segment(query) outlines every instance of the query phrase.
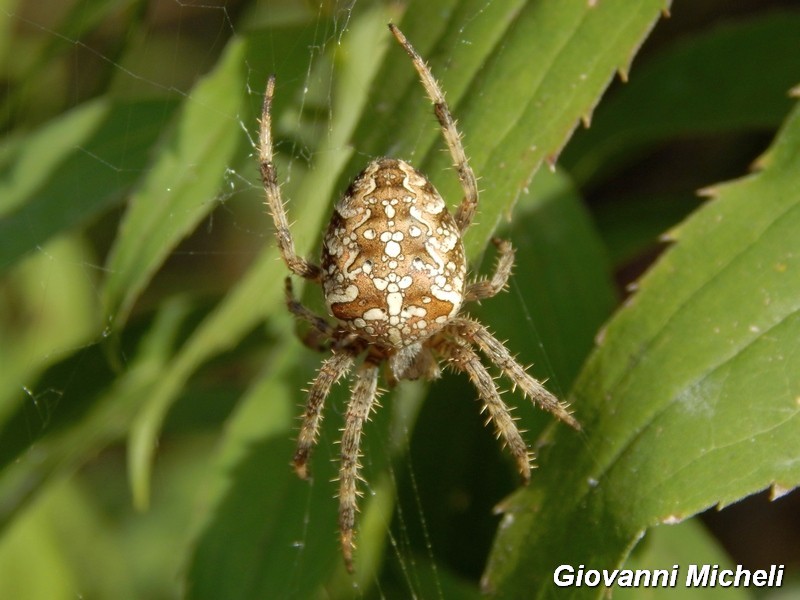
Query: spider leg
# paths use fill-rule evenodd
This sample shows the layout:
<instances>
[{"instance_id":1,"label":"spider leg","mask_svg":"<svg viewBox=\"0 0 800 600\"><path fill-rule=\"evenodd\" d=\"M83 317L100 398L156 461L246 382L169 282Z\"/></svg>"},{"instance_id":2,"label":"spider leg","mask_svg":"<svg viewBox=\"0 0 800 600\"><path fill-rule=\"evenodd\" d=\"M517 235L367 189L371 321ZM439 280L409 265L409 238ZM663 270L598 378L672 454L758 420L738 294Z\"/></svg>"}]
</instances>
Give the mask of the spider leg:
<instances>
[{"instance_id":1,"label":"spider leg","mask_svg":"<svg viewBox=\"0 0 800 600\"><path fill-rule=\"evenodd\" d=\"M443 344L441 348L443 353L457 369L466 372L479 394L489 415L487 422L494 422L498 438L502 438L516 460L517 466L525 483L530 481L532 456L514 420L508 407L503 401L492 377L473 349L466 345Z\"/></svg>"},{"instance_id":2,"label":"spider leg","mask_svg":"<svg viewBox=\"0 0 800 600\"><path fill-rule=\"evenodd\" d=\"M481 324L471 319L465 318L456 318L450 323L451 330L455 330L459 336L472 340L491 361L498 366L513 383L515 387L520 387L525 395L542 408L577 430L581 429L580 425L574 417L569 413L565 404L561 402L544 387L541 383L526 372L524 367L519 364L504 345L498 340Z\"/></svg>"},{"instance_id":3,"label":"spider leg","mask_svg":"<svg viewBox=\"0 0 800 600\"><path fill-rule=\"evenodd\" d=\"M321 351L327 349L323 344L324 340L329 340L335 338L338 329L327 321L324 317L318 315L302 304L294 295L291 278L285 277L285 300L289 311L298 319L308 322L313 327L302 340L305 345L313 349Z\"/></svg>"},{"instance_id":4,"label":"spider leg","mask_svg":"<svg viewBox=\"0 0 800 600\"><path fill-rule=\"evenodd\" d=\"M287 215L283 205L277 178L277 173L273 160L273 153L271 123L271 108L275 85L275 76L271 75L268 79L266 87L260 124L259 145L259 158L261 175L266 195L267 203L275 225L278 243L281 254L289 269L298 276L318 282L322 273L320 267L300 257L296 253L292 236L289 227Z\"/></svg>"},{"instance_id":5,"label":"spider leg","mask_svg":"<svg viewBox=\"0 0 800 600\"><path fill-rule=\"evenodd\" d=\"M341 547L347 570L353 573L354 528L357 509L357 498L360 494L357 489L357 482L360 478L359 473L360 465L359 461L361 436L364 424L367 420L376 398L379 369L368 357L356 373L351 399L347 409L343 434L341 441L341 461L339 477L339 522Z\"/></svg>"},{"instance_id":6,"label":"spider leg","mask_svg":"<svg viewBox=\"0 0 800 600\"><path fill-rule=\"evenodd\" d=\"M301 427L293 460L294 469L301 478L307 479L309 475L307 464L313 447L315 446L322 417L322 411L324 400L329 394L334 383L347 374L353 363L354 357L347 353L337 352L324 361L309 390Z\"/></svg>"},{"instance_id":7,"label":"spider leg","mask_svg":"<svg viewBox=\"0 0 800 600\"><path fill-rule=\"evenodd\" d=\"M477 281L468 284L465 295L464 302L479 301L494 296L506 287L514 262L515 251L509 241L495 238L492 240L498 250L498 256L495 270L491 278Z\"/></svg>"},{"instance_id":8,"label":"spider leg","mask_svg":"<svg viewBox=\"0 0 800 600\"><path fill-rule=\"evenodd\" d=\"M477 207L478 197L478 191L476 178L470 166L454 119L451 114L442 91L425 62L399 29L395 25L390 23L389 29L411 59L430 98L434 105L434 112L439 122L465 195L454 217L459 230L463 232L471 223Z\"/></svg>"}]
</instances>

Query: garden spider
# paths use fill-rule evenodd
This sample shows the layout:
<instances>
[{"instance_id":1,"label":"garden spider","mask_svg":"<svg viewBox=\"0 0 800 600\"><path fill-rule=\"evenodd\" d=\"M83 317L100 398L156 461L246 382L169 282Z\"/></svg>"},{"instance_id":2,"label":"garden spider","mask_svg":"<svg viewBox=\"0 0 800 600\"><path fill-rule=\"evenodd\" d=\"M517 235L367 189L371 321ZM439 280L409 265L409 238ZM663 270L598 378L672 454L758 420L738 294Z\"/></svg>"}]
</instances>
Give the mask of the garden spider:
<instances>
[{"instance_id":1,"label":"garden spider","mask_svg":"<svg viewBox=\"0 0 800 600\"><path fill-rule=\"evenodd\" d=\"M336 325L315 314L294 298L290 278L286 279L287 305L293 315L310 323L316 336L328 341L332 355L325 360L310 387L293 463L299 477L308 478L307 464L319 431L323 404L333 385L355 366L355 376L341 440L341 459L338 482L340 541L346 567L352 569L362 429L375 405L380 366L385 363L390 386L403 379L434 379L440 375L439 359L470 377L499 436L509 448L525 483L529 480L533 457L490 375L472 346L477 346L529 399L576 429L580 427L563 404L528 373L481 323L459 313L464 303L490 298L505 288L513 265L514 251L508 241L494 240L499 256L493 277L470 283L466 282L467 267L461 236L473 220L478 198L477 184L443 94L425 63L396 25L388 28L410 57L429 96L463 188L464 197L454 216L449 213L444 201L425 176L401 159L376 158L356 177L335 207L323 241L321 267L296 255L273 161L271 110L275 84L274 75L268 79L260 124L259 153L261 174L282 257L292 273L321 285L329 311L336 319ZM363 354L365 359L356 367L356 359Z\"/></svg>"}]
</instances>

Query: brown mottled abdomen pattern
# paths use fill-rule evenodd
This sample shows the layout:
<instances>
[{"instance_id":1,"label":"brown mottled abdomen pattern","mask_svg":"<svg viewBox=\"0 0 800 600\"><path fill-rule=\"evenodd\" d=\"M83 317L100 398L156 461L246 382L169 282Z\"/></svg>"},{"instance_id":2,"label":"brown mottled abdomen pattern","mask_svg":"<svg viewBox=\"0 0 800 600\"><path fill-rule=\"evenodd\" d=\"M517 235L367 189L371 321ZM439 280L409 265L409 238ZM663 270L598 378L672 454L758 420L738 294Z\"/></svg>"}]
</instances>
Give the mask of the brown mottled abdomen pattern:
<instances>
[{"instance_id":1,"label":"brown mottled abdomen pattern","mask_svg":"<svg viewBox=\"0 0 800 600\"><path fill-rule=\"evenodd\" d=\"M459 231L442 198L427 179L409 164L401 160L382 158L372 162L356 178L338 203L323 241L323 286L326 302L332 314L349 329L376 344L400 348L429 337L458 312L463 302L466 272L465 254Z\"/></svg>"}]
</instances>

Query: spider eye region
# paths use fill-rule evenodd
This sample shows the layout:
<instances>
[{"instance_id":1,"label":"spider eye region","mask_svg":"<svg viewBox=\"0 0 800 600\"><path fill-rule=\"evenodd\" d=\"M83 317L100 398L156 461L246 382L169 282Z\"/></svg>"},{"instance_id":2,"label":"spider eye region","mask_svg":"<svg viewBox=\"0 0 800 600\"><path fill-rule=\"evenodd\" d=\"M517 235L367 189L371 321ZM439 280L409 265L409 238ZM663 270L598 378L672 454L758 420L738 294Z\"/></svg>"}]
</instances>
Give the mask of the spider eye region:
<instances>
[{"instance_id":1,"label":"spider eye region","mask_svg":"<svg viewBox=\"0 0 800 600\"><path fill-rule=\"evenodd\" d=\"M384 346L400 348L428 337L442 328L460 309L463 302L466 277L466 260L459 230L443 199L424 175L402 160L383 158L371 162L354 180L336 206L323 241L322 260L322 280L325 299L331 313L350 330L369 341Z\"/></svg>"}]
</instances>

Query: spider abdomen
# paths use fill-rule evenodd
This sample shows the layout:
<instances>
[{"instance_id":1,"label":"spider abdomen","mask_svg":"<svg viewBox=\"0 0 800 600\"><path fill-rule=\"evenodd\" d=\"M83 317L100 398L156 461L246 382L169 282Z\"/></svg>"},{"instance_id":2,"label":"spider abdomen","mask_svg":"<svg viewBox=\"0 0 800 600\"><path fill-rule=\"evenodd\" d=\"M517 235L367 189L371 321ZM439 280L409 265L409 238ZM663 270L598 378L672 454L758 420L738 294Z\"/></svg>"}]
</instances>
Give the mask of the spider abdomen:
<instances>
[{"instance_id":1,"label":"spider abdomen","mask_svg":"<svg viewBox=\"0 0 800 600\"><path fill-rule=\"evenodd\" d=\"M432 335L460 310L464 297L466 264L460 232L444 201L424 175L402 160L382 158L372 162L354 180L336 206L323 242L322 273L324 295L331 313L350 330L374 343L397 348L403 347Z\"/></svg>"}]
</instances>

